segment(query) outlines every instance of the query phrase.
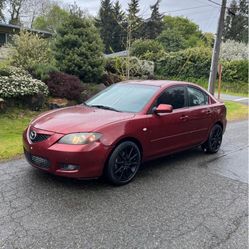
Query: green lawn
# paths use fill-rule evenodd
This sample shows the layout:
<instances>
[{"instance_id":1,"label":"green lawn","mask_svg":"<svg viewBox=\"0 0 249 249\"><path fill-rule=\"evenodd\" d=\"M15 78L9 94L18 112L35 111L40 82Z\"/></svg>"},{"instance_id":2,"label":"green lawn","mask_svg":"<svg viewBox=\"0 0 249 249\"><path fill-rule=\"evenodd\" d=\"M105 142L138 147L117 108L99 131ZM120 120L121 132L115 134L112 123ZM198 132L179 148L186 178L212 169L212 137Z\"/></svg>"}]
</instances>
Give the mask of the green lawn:
<instances>
[{"instance_id":1,"label":"green lawn","mask_svg":"<svg viewBox=\"0 0 249 249\"><path fill-rule=\"evenodd\" d=\"M248 106L238 103L229 101L225 101L225 104L227 108L227 117L228 121L232 121L244 119L248 119L248 110L249 110Z\"/></svg>"},{"instance_id":2,"label":"green lawn","mask_svg":"<svg viewBox=\"0 0 249 249\"><path fill-rule=\"evenodd\" d=\"M25 128L28 124L32 118L38 115L38 113L27 110L20 109L14 108L16 109L9 109L6 114L0 114L0 160L10 159L18 156L22 154L23 149L22 148L22 133ZM227 117L229 121L244 119L248 118L248 106L233 102L225 102L227 109Z\"/></svg>"},{"instance_id":3,"label":"green lawn","mask_svg":"<svg viewBox=\"0 0 249 249\"><path fill-rule=\"evenodd\" d=\"M0 160L7 159L17 156L21 154L23 150L22 147L22 133L26 126L29 124L30 120L38 114L37 112L32 112L28 110L24 110L18 109L14 108L16 109L11 109L5 114L0 114Z\"/></svg>"}]
</instances>

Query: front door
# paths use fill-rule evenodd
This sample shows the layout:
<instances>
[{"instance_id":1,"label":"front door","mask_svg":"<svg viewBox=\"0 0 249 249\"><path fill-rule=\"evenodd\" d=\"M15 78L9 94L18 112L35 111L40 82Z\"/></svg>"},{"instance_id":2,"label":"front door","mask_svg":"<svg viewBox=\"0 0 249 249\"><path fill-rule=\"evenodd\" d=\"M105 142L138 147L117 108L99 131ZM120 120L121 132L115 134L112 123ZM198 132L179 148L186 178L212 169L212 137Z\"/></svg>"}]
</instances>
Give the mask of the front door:
<instances>
[{"instance_id":1,"label":"front door","mask_svg":"<svg viewBox=\"0 0 249 249\"><path fill-rule=\"evenodd\" d=\"M161 114L157 115L152 113L148 117L148 137L151 149L150 154L151 157L170 153L184 148L188 145L189 141L187 141L188 134L190 131L186 129L186 125L190 118L187 115L188 110L187 105L186 90L185 86L178 86L176 87L171 87L165 90L158 98L154 106L158 106L160 104L168 104L173 106L173 113Z\"/></svg>"}]
</instances>

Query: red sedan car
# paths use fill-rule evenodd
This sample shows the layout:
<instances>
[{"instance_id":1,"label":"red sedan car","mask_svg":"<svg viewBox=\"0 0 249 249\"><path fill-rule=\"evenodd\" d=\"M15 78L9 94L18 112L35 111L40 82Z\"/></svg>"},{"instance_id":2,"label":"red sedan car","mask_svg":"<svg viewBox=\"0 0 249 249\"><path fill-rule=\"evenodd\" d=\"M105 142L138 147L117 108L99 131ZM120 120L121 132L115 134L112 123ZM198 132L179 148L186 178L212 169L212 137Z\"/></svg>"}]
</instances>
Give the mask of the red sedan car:
<instances>
[{"instance_id":1,"label":"red sedan car","mask_svg":"<svg viewBox=\"0 0 249 249\"><path fill-rule=\"evenodd\" d=\"M113 85L93 97L81 105L55 110L42 114L32 121L24 132L23 137L24 152L28 161L32 166L57 175L76 178L97 178L104 174L111 183L118 185L126 184L134 178L142 162L148 160L184 150L201 145L205 152L214 153L218 151L221 145L222 139L226 126L226 107L201 87L191 83L170 81L128 81Z\"/></svg>"}]
</instances>

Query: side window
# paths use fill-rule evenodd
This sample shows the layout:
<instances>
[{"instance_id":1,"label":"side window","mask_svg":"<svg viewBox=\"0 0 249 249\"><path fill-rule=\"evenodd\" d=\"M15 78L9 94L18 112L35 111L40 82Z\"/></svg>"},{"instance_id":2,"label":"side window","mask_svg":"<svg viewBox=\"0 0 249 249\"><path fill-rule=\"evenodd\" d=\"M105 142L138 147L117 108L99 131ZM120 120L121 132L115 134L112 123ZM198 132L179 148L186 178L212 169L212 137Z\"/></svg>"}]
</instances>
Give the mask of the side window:
<instances>
[{"instance_id":1,"label":"side window","mask_svg":"<svg viewBox=\"0 0 249 249\"><path fill-rule=\"evenodd\" d=\"M165 92L160 95L157 101L157 106L160 104L168 104L173 106L173 109L177 109L185 107L185 87L173 87L166 90L165 91Z\"/></svg>"},{"instance_id":2,"label":"side window","mask_svg":"<svg viewBox=\"0 0 249 249\"><path fill-rule=\"evenodd\" d=\"M196 88L191 87L187 87L188 93L188 98L189 106L194 106L207 105L208 103L208 95L204 92Z\"/></svg>"}]
</instances>

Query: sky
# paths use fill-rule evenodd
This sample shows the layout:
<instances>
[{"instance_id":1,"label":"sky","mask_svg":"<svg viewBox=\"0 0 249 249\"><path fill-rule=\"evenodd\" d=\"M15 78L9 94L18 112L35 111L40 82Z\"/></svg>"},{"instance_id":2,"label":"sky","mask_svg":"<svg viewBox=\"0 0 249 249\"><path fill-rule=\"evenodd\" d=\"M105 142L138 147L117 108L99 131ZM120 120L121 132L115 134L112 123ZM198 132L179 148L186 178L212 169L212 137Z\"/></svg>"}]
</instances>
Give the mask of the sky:
<instances>
[{"instance_id":1,"label":"sky","mask_svg":"<svg viewBox=\"0 0 249 249\"><path fill-rule=\"evenodd\" d=\"M220 9L220 6L207 0L161 0L160 11L166 14L169 14L173 16L183 16L188 18L198 24L201 30L205 32L209 32L216 33L217 26ZM96 16L98 12L100 5L100 0L62 0L66 4L71 4L75 2L84 10L87 10L89 14ZM150 16L150 5L154 4L157 0L140 0L140 16L146 18ZM119 0L124 10L127 10L130 0ZM216 3L220 3L222 0L214 0ZM227 7L231 1L228 0Z\"/></svg>"}]
</instances>

